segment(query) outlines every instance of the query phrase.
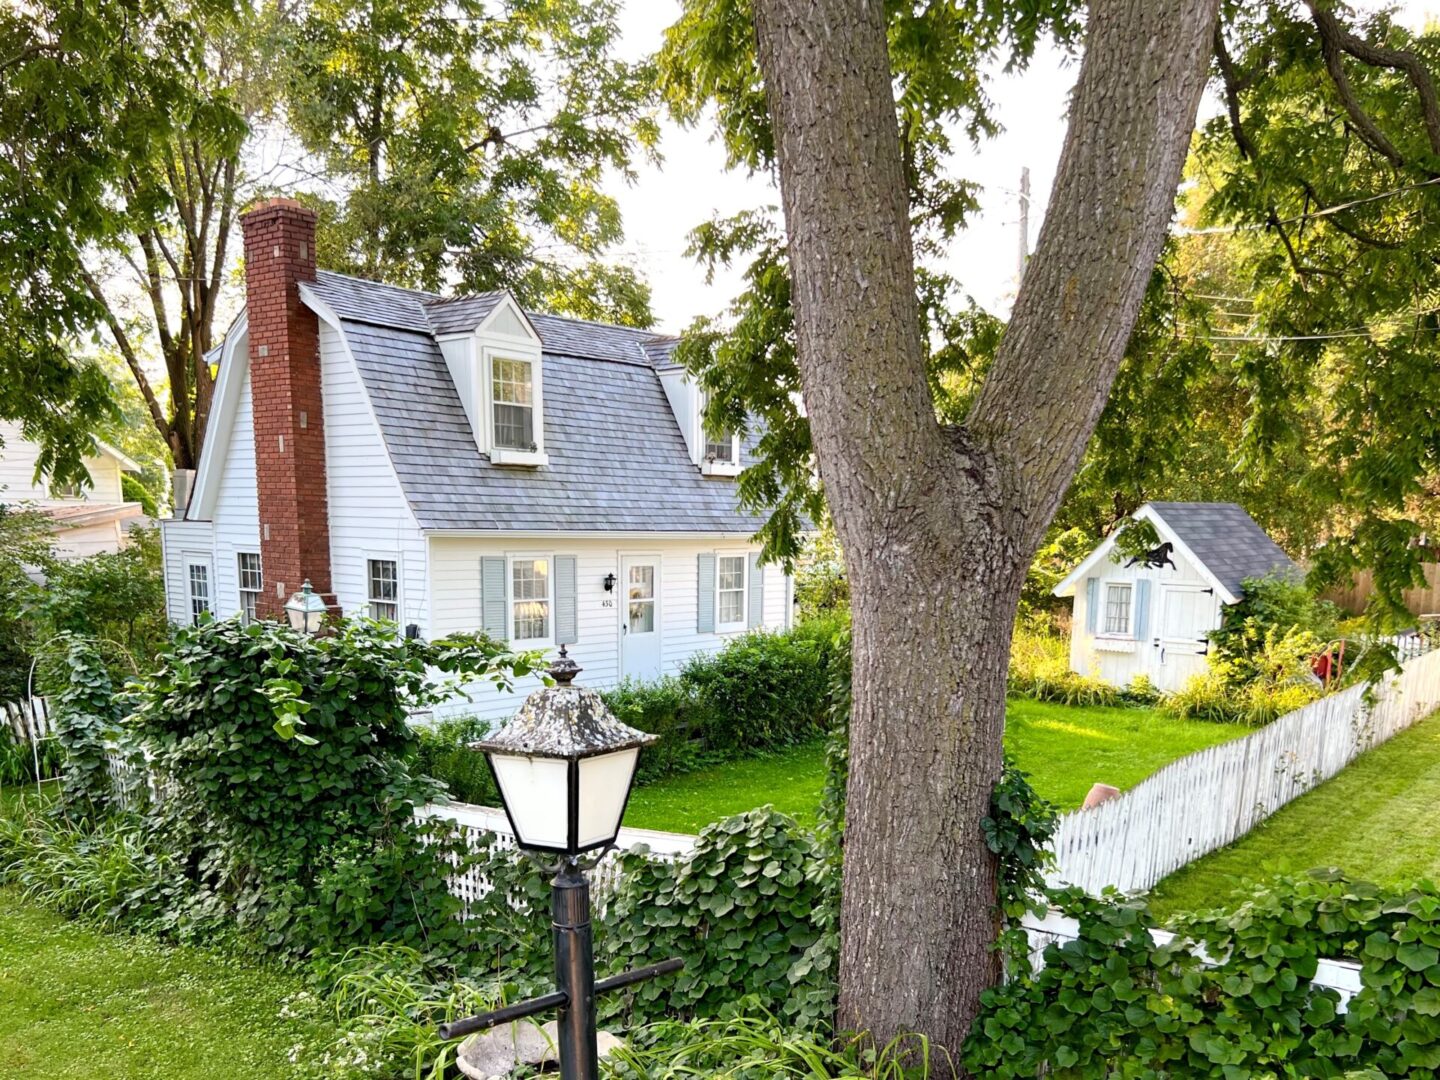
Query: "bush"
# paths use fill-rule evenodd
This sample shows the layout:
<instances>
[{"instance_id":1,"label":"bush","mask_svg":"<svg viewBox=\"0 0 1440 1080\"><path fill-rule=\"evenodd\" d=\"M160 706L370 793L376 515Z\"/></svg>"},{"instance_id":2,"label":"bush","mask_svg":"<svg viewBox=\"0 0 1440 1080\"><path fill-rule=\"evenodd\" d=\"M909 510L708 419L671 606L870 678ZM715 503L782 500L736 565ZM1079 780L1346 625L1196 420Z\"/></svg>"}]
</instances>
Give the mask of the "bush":
<instances>
[{"instance_id":1,"label":"bush","mask_svg":"<svg viewBox=\"0 0 1440 1080\"><path fill-rule=\"evenodd\" d=\"M736 757L784 748L818 737L826 731L831 661L836 635L846 623L843 616L809 620L785 632L754 632L729 641L718 653L694 655L678 676L647 682L628 681L602 695L610 711L629 725L662 737L642 753L638 779L642 783Z\"/></svg>"},{"instance_id":2,"label":"bush","mask_svg":"<svg viewBox=\"0 0 1440 1080\"><path fill-rule=\"evenodd\" d=\"M1277 573L1265 577L1245 579L1240 601L1223 609L1221 627L1210 634L1212 664L1222 662L1230 665L1226 672L1239 684L1263 673L1251 670L1252 657L1263 657L1277 640L1294 632L1304 633L1314 640L1312 655L1335 637L1343 612L1332 603L1318 599L1301 578L1292 573Z\"/></svg>"},{"instance_id":3,"label":"bush","mask_svg":"<svg viewBox=\"0 0 1440 1080\"><path fill-rule=\"evenodd\" d=\"M1155 944L1155 923L1140 903L1088 898L1072 893L1058 898L1080 922L1079 938L1046 948L1043 970L1020 976L983 995L983 1009L964 1048L964 1063L971 1074L997 1078L1051 1076L1061 1080L1118 1076L1315 1077L1433 1076L1440 1061L1440 896L1432 885L1390 892L1327 873L1265 885L1235 911L1181 917L1173 927L1180 937L1169 945ZM1361 963L1360 989L1341 1013L1337 992L1313 984L1318 959L1347 957ZM1212 968L1201 965L1193 946L1218 962Z\"/></svg>"},{"instance_id":4,"label":"bush","mask_svg":"<svg viewBox=\"0 0 1440 1080\"><path fill-rule=\"evenodd\" d=\"M1190 679L1180 690L1162 699L1161 709L1176 717L1262 726L1321 697L1322 689L1310 670L1310 660L1323 645L1311 632L1296 628L1282 632L1273 627L1266 630L1263 640L1249 654L1237 657L1219 657L1213 654L1207 671Z\"/></svg>"},{"instance_id":5,"label":"bush","mask_svg":"<svg viewBox=\"0 0 1440 1080\"><path fill-rule=\"evenodd\" d=\"M493 728L489 722L476 717L459 717L441 720L432 726L415 726L416 748L413 764L414 771L444 783L449 797L460 802L493 806L498 805L498 793L484 755L469 748L470 744L484 738Z\"/></svg>"},{"instance_id":6,"label":"bush","mask_svg":"<svg viewBox=\"0 0 1440 1080\"><path fill-rule=\"evenodd\" d=\"M1154 699L1154 688L1147 680L1123 691L1099 679L1070 670L1069 641L1053 631L1049 618L1023 619L1018 623L1013 637L1008 682L1008 694L1076 706L1119 706L1129 704L1151 704Z\"/></svg>"},{"instance_id":7,"label":"bush","mask_svg":"<svg viewBox=\"0 0 1440 1080\"><path fill-rule=\"evenodd\" d=\"M795 599L801 621L847 614L850 596L843 555L832 524L827 522L823 528L807 541L797 564L795 578Z\"/></svg>"}]
</instances>

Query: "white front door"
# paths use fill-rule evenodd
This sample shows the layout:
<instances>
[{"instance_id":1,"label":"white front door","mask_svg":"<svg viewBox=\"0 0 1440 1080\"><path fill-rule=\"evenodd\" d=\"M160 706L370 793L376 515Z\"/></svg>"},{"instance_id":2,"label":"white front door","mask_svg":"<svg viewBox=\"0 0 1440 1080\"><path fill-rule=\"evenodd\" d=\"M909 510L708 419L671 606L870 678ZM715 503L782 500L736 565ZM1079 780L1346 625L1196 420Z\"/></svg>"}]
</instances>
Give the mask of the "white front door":
<instances>
[{"instance_id":1,"label":"white front door","mask_svg":"<svg viewBox=\"0 0 1440 1080\"><path fill-rule=\"evenodd\" d=\"M1208 632L1215 627L1216 599L1211 590L1198 586L1161 584L1157 640L1160 676L1156 681L1161 689L1171 691L1180 689L1190 678L1206 670L1208 649Z\"/></svg>"},{"instance_id":2,"label":"white front door","mask_svg":"<svg viewBox=\"0 0 1440 1080\"><path fill-rule=\"evenodd\" d=\"M621 672L623 676L640 679L657 679L661 673L660 561L659 556L623 556L621 562L622 607L621 612Z\"/></svg>"}]
</instances>

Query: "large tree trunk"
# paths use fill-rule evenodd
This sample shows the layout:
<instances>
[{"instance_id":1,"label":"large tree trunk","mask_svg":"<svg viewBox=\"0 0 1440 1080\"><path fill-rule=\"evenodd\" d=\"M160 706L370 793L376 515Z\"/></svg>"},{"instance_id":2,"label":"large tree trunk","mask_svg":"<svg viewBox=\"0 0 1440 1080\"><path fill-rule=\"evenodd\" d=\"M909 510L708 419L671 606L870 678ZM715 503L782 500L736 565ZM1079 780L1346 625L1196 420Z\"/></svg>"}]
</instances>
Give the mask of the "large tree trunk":
<instances>
[{"instance_id":1,"label":"large tree trunk","mask_svg":"<svg viewBox=\"0 0 1440 1080\"><path fill-rule=\"evenodd\" d=\"M778 149L803 387L822 479L847 559L854 619L854 693L842 925L840 1023L885 1041L904 1031L921 1031L952 1051L961 1045L984 989L995 981L996 869L979 827L1000 765L1010 634L1023 575L1074 473L1110 389L1166 230L1205 75L1218 0L1095 0L1090 9L1086 51L1051 205L999 355L963 429L940 426L928 391L914 283L912 251L881 0L755 0L759 52Z\"/></svg>"}]
</instances>

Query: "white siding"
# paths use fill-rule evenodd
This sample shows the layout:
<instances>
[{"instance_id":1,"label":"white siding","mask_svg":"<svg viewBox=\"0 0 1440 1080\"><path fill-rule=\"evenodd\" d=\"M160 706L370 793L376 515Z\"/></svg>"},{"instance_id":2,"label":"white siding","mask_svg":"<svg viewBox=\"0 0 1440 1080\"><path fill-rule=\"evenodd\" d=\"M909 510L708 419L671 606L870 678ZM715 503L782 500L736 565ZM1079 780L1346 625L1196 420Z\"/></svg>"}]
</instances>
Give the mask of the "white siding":
<instances>
[{"instance_id":1,"label":"white siding","mask_svg":"<svg viewBox=\"0 0 1440 1080\"><path fill-rule=\"evenodd\" d=\"M698 557L702 552L754 550L746 545L689 540L602 540L570 536L487 538L430 537L430 561L434 617L430 629L432 636L475 631L480 627L480 561L482 556L524 552L577 556L577 608L579 639L567 651L584 669L580 682L603 690L620 682L620 588L607 595L602 585L607 574L619 574L622 555L660 555L661 564L660 608L662 672L674 675L695 653L715 651L734 635L697 632ZM437 711L443 714L473 714L496 718L510 716L524 696L539 685L538 680L528 679L517 682L515 694L503 694L482 686L473 690L474 702L459 701ZM785 627L786 579L780 567L767 566L764 572L765 628L774 629Z\"/></svg>"},{"instance_id":2,"label":"white siding","mask_svg":"<svg viewBox=\"0 0 1440 1080\"><path fill-rule=\"evenodd\" d=\"M183 625L189 624L190 616L186 589L185 558L197 556L208 557L214 546L212 525L208 522L193 522L167 518L160 523L162 544L167 613L172 622Z\"/></svg>"},{"instance_id":3,"label":"white siding","mask_svg":"<svg viewBox=\"0 0 1440 1080\"><path fill-rule=\"evenodd\" d=\"M238 552L261 552L256 474L251 382L247 364L228 442L228 452L222 464L213 515L213 552L214 556L212 609L217 618L227 618L240 612L237 557ZM267 576L265 582L266 589L274 588Z\"/></svg>"},{"instance_id":4,"label":"white siding","mask_svg":"<svg viewBox=\"0 0 1440 1080\"><path fill-rule=\"evenodd\" d=\"M84 463L93 484L77 499L53 500L47 480L42 476L37 482L35 472L40 450L38 445L24 438L19 424L7 421L0 421L0 498L0 502L34 501L44 503L84 501L103 503L119 503L124 501L121 486L121 467L114 458L102 453L85 459Z\"/></svg>"},{"instance_id":5,"label":"white siding","mask_svg":"<svg viewBox=\"0 0 1440 1080\"><path fill-rule=\"evenodd\" d=\"M367 561L374 558L396 561L400 578L400 624L418 623L423 634L428 632L425 543L398 482L368 400L343 341L331 326L321 323L321 351L332 586L345 616L364 615L368 609Z\"/></svg>"},{"instance_id":6,"label":"white siding","mask_svg":"<svg viewBox=\"0 0 1440 1080\"><path fill-rule=\"evenodd\" d=\"M1156 642L1160 632L1162 586L1181 585L1207 590L1210 584L1181 553L1175 552L1172 556L1176 568L1151 569L1140 565L1125 567L1126 557L1117 562L1103 558L1089 575L1099 580L1096 592L1098 607L1095 635L1088 631L1088 580L1082 577L1076 588L1073 610L1070 662L1072 670L1122 688L1142 673L1166 691L1177 689L1196 671L1204 666L1203 657L1184 657L1170 654ZM1104 621L1105 585L1112 583L1134 583L1143 579L1150 581L1148 632L1144 640L1134 640L1132 651L1112 651L1105 648ZM1219 627L1221 605L1212 593L1205 593L1205 614L1195 627L1198 635ZM1137 613L1133 607L1138 594L1132 591L1131 625L1133 634ZM1116 642L1116 647L1125 648L1125 642Z\"/></svg>"}]
</instances>

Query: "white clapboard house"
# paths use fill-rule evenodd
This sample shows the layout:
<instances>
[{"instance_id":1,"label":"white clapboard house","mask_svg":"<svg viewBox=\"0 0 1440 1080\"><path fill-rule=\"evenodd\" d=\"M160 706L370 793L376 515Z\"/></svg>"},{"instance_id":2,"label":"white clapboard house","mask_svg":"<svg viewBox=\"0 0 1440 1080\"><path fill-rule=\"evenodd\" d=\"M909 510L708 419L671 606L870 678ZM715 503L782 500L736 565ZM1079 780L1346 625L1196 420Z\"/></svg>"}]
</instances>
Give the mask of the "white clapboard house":
<instances>
[{"instance_id":1,"label":"white clapboard house","mask_svg":"<svg viewBox=\"0 0 1440 1080\"><path fill-rule=\"evenodd\" d=\"M701 391L672 360L673 337L524 311L507 292L446 298L315 269L313 214L286 200L274 200L245 215L247 305L218 348L218 378L204 451L182 513L162 523L169 612L176 623L199 617L276 617L305 579L343 614L383 618L427 639L478 629L521 648L551 651L563 644L584 669L582 681L597 688L674 672L688 659L755 628L782 628L791 622L793 582L778 569L758 564L757 520L737 507L737 476L749 451L738 437L704 432ZM453 710L507 716L532 686L522 683L512 695L488 689Z\"/></svg>"},{"instance_id":2,"label":"white clapboard house","mask_svg":"<svg viewBox=\"0 0 1440 1080\"><path fill-rule=\"evenodd\" d=\"M92 453L83 460L89 484L57 484L39 469L40 446L25 437L19 424L0 420L0 505L37 510L47 516L53 524L56 554L63 558L79 558L103 552L116 552L127 543L129 529L148 522L139 503L126 501L122 491L122 473L140 471L140 466L117 449L97 440Z\"/></svg>"},{"instance_id":3,"label":"white clapboard house","mask_svg":"<svg viewBox=\"0 0 1440 1080\"><path fill-rule=\"evenodd\" d=\"M1296 565L1242 508L1232 503L1151 502L1132 516L1152 524L1160 541L1148 560L1121 556L1115 545L1122 530L1117 529L1055 587L1054 595L1073 598L1070 669L1122 687L1143 674L1162 690L1173 691L1205 669L1209 632L1219 628L1223 607L1240 601L1244 581L1278 572L1298 572Z\"/></svg>"}]
</instances>

